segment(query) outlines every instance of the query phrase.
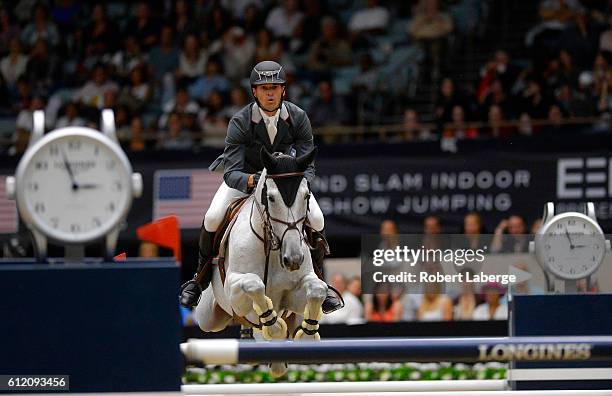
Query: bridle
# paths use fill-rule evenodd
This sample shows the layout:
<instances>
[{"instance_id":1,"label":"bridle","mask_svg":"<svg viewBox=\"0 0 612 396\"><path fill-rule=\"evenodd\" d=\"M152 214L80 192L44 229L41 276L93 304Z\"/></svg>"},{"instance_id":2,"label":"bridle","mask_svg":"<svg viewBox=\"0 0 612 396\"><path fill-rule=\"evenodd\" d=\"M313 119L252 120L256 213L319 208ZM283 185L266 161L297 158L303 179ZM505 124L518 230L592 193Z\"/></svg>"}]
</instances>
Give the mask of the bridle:
<instances>
[{"instance_id":1,"label":"bridle","mask_svg":"<svg viewBox=\"0 0 612 396\"><path fill-rule=\"evenodd\" d=\"M270 252L281 249L286 235L289 230L296 230L299 234L301 243L305 241L308 245L308 240L304 237L304 224L309 212L310 188L307 197L307 207L304 216L294 221L288 221L276 218L270 214L268 209L267 188L266 179L280 179L294 177L304 177L305 172L290 172L271 175L266 175L264 180L260 199L261 204L257 201L257 197L253 197L251 212L249 216L250 226L252 231L263 244L266 257L264 276L263 282L266 286L267 280ZM259 235L253 226L253 215L254 209L256 207L262 221L263 236ZM274 232L273 223L278 223L287 226L280 239Z\"/></svg>"}]
</instances>

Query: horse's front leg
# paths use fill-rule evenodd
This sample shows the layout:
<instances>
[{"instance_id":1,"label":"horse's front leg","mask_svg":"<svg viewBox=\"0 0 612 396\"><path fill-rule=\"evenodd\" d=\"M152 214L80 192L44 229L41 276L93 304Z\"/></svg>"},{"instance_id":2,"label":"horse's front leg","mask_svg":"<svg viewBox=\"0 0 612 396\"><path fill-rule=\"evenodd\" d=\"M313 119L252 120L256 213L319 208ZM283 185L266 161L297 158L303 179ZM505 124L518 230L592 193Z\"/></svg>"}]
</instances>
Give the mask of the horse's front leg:
<instances>
[{"instance_id":1,"label":"horse's front leg","mask_svg":"<svg viewBox=\"0 0 612 396\"><path fill-rule=\"evenodd\" d=\"M231 304L235 312L240 316L245 316L249 314L252 309L258 314L263 336L266 340L286 338L287 326L284 320L280 317L274 309L273 304L271 299L265 295L265 286L260 277L252 273L231 273L226 280L230 282L230 296Z\"/></svg>"},{"instance_id":2,"label":"horse's front leg","mask_svg":"<svg viewBox=\"0 0 612 396\"><path fill-rule=\"evenodd\" d=\"M304 339L320 340L320 336L318 332L319 326L319 322L322 316L322 305L327 293L327 285L314 274L309 274L304 279L300 292L306 294L306 302L303 315L303 321L294 336L295 340Z\"/></svg>"}]
</instances>

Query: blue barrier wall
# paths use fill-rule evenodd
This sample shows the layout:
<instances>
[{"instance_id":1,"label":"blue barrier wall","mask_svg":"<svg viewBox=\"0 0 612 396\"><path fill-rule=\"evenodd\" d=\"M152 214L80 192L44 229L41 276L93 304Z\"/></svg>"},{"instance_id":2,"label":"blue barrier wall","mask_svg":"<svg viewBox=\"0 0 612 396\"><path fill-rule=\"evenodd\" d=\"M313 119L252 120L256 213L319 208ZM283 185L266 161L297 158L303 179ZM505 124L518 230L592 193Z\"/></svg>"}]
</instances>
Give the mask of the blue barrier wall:
<instances>
[{"instance_id":1,"label":"blue barrier wall","mask_svg":"<svg viewBox=\"0 0 612 396\"><path fill-rule=\"evenodd\" d=\"M563 295L553 295L518 295L513 297L511 313L510 332L511 336L571 336L612 335L612 316L609 311L612 306L612 294L585 294L575 295L571 294ZM612 381L606 380L595 380L593 381L536 381L530 382L522 381L514 383L514 388L520 390L547 389L612 389ZM612 367L612 362L516 362L514 367L518 369L543 368L579 368Z\"/></svg>"},{"instance_id":2,"label":"blue barrier wall","mask_svg":"<svg viewBox=\"0 0 612 396\"><path fill-rule=\"evenodd\" d=\"M147 262L130 261L119 263L75 264L44 264L0 262L0 310L2 314L0 321L0 374L70 374L70 392L149 391L179 391L183 360L179 350L181 333L177 297L179 281L179 268L174 261L167 259Z\"/></svg>"}]
</instances>

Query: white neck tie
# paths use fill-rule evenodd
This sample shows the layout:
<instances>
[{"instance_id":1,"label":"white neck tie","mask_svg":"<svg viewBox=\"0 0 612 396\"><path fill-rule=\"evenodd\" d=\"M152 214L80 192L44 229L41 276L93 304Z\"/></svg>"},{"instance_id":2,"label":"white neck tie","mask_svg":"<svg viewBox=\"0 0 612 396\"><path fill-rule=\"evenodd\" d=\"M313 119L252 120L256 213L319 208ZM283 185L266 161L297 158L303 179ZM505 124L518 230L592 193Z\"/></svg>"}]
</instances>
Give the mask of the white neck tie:
<instances>
[{"instance_id":1,"label":"white neck tie","mask_svg":"<svg viewBox=\"0 0 612 396\"><path fill-rule=\"evenodd\" d=\"M265 117L265 120L266 126L270 140L270 143L273 144L274 142L275 137L277 133L277 120L276 116L271 116L273 117Z\"/></svg>"}]
</instances>

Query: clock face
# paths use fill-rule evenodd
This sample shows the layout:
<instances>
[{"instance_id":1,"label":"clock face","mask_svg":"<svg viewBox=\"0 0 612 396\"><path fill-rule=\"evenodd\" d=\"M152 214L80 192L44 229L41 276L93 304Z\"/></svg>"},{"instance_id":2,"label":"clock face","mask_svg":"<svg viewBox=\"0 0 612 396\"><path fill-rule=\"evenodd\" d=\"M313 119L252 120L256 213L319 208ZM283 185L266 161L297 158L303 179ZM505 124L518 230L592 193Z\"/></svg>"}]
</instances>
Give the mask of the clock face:
<instances>
[{"instance_id":1,"label":"clock face","mask_svg":"<svg viewBox=\"0 0 612 396\"><path fill-rule=\"evenodd\" d=\"M538 255L542 263L555 275L563 279L581 279L595 272L603 260L606 248L604 235L599 227L588 217L583 215L566 213L554 218L536 239L538 244Z\"/></svg>"},{"instance_id":2,"label":"clock face","mask_svg":"<svg viewBox=\"0 0 612 396\"><path fill-rule=\"evenodd\" d=\"M18 183L20 210L33 225L46 235L56 240L68 242L81 242L96 239L110 231L125 214L131 202L131 176L122 159L99 132L85 130L83 134L66 134L47 141L42 145L34 146L32 154L26 163ZM90 137L92 133L98 134L102 138Z\"/></svg>"}]
</instances>

